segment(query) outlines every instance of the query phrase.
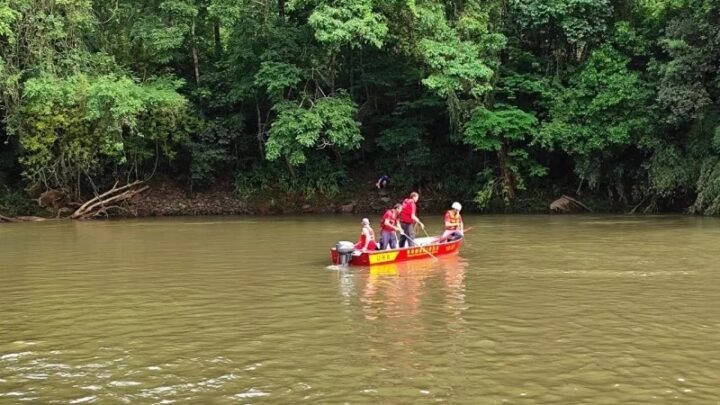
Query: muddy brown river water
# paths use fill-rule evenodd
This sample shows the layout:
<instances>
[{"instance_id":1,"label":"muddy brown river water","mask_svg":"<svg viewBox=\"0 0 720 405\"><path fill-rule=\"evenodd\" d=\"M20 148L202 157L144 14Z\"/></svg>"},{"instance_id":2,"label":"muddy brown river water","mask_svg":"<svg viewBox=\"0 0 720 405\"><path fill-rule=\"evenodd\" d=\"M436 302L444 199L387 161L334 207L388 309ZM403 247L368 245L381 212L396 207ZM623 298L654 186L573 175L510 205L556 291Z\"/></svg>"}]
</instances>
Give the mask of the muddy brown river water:
<instances>
[{"instance_id":1,"label":"muddy brown river water","mask_svg":"<svg viewBox=\"0 0 720 405\"><path fill-rule=\"evenodd\" d=\"M720 220L677 216L659 217L587 216L469 216L465 224L472 227L459 256L397 265L339 270L329 267L328 248L337 240L354 238L359 230L359 217L344 216L246 217L0 224L0 403L198 403L336 403L599 404L720 403ZM441 221L424 220L437 231Z\"/></svg>"}]
</instances>

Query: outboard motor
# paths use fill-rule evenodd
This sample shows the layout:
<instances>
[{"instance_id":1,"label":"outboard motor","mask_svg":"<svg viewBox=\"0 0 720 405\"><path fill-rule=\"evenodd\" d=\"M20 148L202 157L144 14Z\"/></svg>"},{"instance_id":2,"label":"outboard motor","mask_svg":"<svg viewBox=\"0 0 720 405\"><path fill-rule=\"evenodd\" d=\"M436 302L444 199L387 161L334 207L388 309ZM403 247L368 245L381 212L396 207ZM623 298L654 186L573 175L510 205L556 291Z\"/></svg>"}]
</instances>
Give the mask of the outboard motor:
<instances>
[{"instance_id":1,"label":"outboard motor","mask_svg":"<svg viewBox=\"0 0 720 405\"><path fill-rule=\"evenodd\" d=\"M355 248L353 243L348 241L339 241L336 245L336 250L338 254L338 264L342 266L347 266L351 260L353 252L354 252Z\"/></svg>"}]
</instances>

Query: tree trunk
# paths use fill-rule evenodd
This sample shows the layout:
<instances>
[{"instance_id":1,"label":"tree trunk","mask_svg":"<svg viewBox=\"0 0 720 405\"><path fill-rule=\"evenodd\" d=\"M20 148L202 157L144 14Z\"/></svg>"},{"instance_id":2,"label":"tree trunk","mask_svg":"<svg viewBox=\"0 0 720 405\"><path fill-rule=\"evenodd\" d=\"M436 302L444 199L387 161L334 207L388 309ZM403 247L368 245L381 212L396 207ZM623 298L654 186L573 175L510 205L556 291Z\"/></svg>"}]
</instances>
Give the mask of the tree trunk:
<instances>
[{"instance_id":1,"label":"tree trunk","mask_svg":"<svg viewBox=\"0 0 720 405\"><path fill-rule=\"evenodd\" d=\"M263 122L259 103L256 98L256 100L257 126L257 138L260 156L261 160L265 160L264 143L264 126Z\"/></svg>"},{"instance_id":2,"label":"tree trunk","mask_svg":"<svg viewBox=\"0 0 720 405\"><path fill-rule=\"evenodd\" d=\"M514 176L508 166L508 161L509 147L506 141L503 140L501 148L498 152L498 158L501 172L501 176L507 196L509 200L514 200L516 196Z\"/></svg>"},{"instance_id":3,"label":"tree trunk","mask_svg":"<svg viewBox=\"0 0 720 405\"><path fill-rule=\"evenodd\" d=\"M200 86L199 60L195 34L195 21L193 21L191 28L192 52L196 85Z\"/></svg>"},{"instance_id":4,"label":"tree trunk","mask_svg":"<svg viewBox=\"0 0 720 405\"><path fill-rule=\"evenodd\" d=\"M283 20L284 20L285 14L285 0L278 0L278 14L280 19Z\"/></svg>"},{"instance_id":5,"label":"tree trunk","mask_svg":"<svg viewBox=\"0 0 720 405\"><path fill-rule=\"evenodd\" d=\"M219 59L221 57L222 53L222 46L220 34L220 23L218 19L217 18L214 22L213 27L214 41L215 49L215 57Z\"/></svg>"},{"instance_id":6,"label":"tree trunk","mask_svg":"<svg viewBox=\"0 0 720 405\"><path fill-rule=\"evenodd\" d=\"M296 178L296 174L295 170L288 157L286 155L285 159L288 170L291 175L292 178Z\"/></svg>"},{"instance_id":7,"label":"tree trunk","mask_svg":"<svg viewBox=\"0 0 720 405\"><path fill-rule=\"evenodd\" d=\"M335 95L335 91L336 61L336 56L334 52L331 58L331 68L330 77L331 95L333 96Z\"/></svg>"},{"instance_id":8,"label":"tree trunk","mask_svg":"<svg viewBox=\"0 0 720 405\"><path fill-rule=\"evenodd\" d=\"M349 60L350 88L350 94L352 99L355 99L354 82L354 65L353 50L351 47L349 50Z\"/></svg>"}]
</instances>

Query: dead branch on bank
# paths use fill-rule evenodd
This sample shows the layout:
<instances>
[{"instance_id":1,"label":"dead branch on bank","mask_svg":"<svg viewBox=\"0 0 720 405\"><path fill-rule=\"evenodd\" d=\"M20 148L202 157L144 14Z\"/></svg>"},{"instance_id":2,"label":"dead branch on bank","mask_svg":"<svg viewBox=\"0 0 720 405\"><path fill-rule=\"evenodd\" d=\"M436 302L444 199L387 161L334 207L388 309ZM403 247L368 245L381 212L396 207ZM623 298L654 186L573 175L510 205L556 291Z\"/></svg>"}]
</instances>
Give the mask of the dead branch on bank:
<instances>
[{"instance_id":1,"label":"dead branch on bank","mask_svg":"<svg viewBox=\"0 0 720 405\"><path fill-rule=\"evenodd\" d=\"M71 219L86 219L103 215L108 216L111 209L123 211L128 211L120 205L127 201L149 189L151 187L144 185L144 181L138 181L119 187L117 181L111 189L91 199L84 203L71 215Z\"/></svg>"},{"instance_id":2,"label":"dead branch on bank","mask_svg":"<svg viewBox=\"0 0 720 405\"><path fill-rule=\"evenodd\" d=\"M8 217L1 215L0 216L0 222L7 222L12 223L21 222L21 221L14 218Z\"/></svg>"},{"instance_id":3,"label":"dead branch on bank","mask_svg":"<svg viewBox=\"0 0 720 405\"><path fill-rule=\"evenodd\" d=\"M34 216L26 216L8 217L1 215L0 216L0 222L16 223L25 222L35 222L44 221L47 219L45 218Z\"/></svg>"},{"instance_id":4,"label":"dead branch on bank","mask_svg":"<svg viewBox=\"0 0 720 405\"><path fill-rule=\"evenodd\" d=\"M589 207L574 198L564 195L559 198L551 203L550 208L551 211L557 213L570 213L580 211L581 209L591 213L592 211Z\"/></svg>"}]
</instances>

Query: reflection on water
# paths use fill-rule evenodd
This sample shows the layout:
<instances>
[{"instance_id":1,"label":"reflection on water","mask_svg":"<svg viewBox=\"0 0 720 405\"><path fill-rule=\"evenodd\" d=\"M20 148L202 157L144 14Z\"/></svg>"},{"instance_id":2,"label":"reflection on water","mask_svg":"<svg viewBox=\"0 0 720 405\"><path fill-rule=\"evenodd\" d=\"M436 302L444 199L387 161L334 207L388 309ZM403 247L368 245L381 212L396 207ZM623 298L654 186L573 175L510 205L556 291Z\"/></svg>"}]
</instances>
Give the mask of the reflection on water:
<instances>
[{"instance_id":1,"label":"reflection on water","mask_svg":"<svg viewBox=\"0 0 720 405\"><path fill-rule=\"evenodd\" d=\"M442 279L443 283L442 290L445 296L445 307L454 317L459 318L464 307L464 280L467 263L463 262L456 256L447 256L437 261L425 260L386 264L358 270L354 276L358 279L359 286L361 290L360 299L361 306L366 319L370 321L381 319L404 317L410 319L415 319L420 309L422 295L431 293L424 290L435 286L427 286L428 280L435 278ZM352 278L351 273L347 272L343 278Z\"/></svg>"},{"instance_id":2,"label":"reflection on water","mask_svg":"<svg viewBox=\"0 0 720 405\"><path fill-rule=\"evenodd\" d=\"M0 235L0 403L422 403L426 402L559 404L576 403L717 403L720 396L720 277L717 248L720 244L719 220L677 217L468 217L465 222L475 229L468 235L460 255L365 268L329 269L328 247L356 231L356 217L332 217L188 219L1 225Z\"/></svg>"}]
</instances>

